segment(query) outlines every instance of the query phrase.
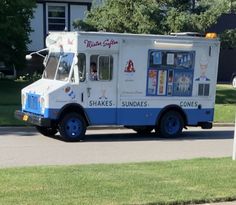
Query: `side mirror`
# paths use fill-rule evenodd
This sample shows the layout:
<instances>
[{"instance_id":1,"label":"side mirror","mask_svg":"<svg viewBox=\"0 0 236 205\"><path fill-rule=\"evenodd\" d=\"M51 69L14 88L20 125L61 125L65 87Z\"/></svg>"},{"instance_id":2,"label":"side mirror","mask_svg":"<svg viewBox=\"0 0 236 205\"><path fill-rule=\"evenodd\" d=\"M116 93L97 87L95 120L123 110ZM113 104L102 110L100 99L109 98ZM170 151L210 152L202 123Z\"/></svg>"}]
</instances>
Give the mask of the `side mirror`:
<instances>
[{"instance_id":1,"label":"side mirror","mask_svg":"<svg viewBox=\"0 0 236 205\"><path fill-rule=\"evenodd\" d=\"M74 61L75 65L79 64L78 63L78 57L76 55Z\"/></svg>"},{"instance_id":2,"label":"side mirror","mask_svg":"<svg viewBox=\"0 0 236 205\"><path fill-rule=\"evenodd\" d=\"M43 61L44 68L45 67L46 67L47 62L48 58L48 55L46 55Z\"/></svg>"},{"instance_id":3,"label":"side mirror","mask_svg":"<svg viewBox=\"0 0 236 205\"><path fill-rule=\"evenodd\" d=\"M25 58L27 61L31 60L32 59L32 55L26 55Z\"/></svg>"}]
</instances>

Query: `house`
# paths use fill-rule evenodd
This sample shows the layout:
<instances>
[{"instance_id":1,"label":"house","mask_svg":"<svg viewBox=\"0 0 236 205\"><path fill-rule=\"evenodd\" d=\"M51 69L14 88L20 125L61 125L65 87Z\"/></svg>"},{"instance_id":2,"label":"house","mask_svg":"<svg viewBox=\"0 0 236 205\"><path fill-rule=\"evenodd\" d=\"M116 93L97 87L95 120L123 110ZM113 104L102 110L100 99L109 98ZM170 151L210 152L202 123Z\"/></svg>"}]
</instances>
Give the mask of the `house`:
<instances>
[{"instance_id":1,"label":"house","mask_svg":"<svg viewBox=\"0 0 236 205\"><path fill-rule=\"evenodd\" d=\"M74 30L73 25L73 21L77 19L83 19L86 13L91 7L93 0L36 0L36 6L33 19L31 21L31 27L33 31L31 32L30 37L31 42L28 46L28 51L34 51L42 49L45 47L45 38L50 31L61 31L65 30L72 31ZM96 2L100 4L101 0L98 0Z\"/></svg>"},{"instance_id":2,"label":"house","mask_svg":"<svg viewBox=\"0 0 236 205\"><path fill-rule=\"evenodd\" d=\"M232 45L233 46L228 47L224 47L220 49L219 64L218 75L217 82L222 83L232 83L232 84L236 89L236 62L235 58L236 54L236 47ZM223 14L218 18L216 23L206 30L209 32L216 32L217 34L221 34L226 31L230 29L236 29L236 23L235 18L236 20L236 14L234 13L227 13Z\"/></svg>"}]
</instances>

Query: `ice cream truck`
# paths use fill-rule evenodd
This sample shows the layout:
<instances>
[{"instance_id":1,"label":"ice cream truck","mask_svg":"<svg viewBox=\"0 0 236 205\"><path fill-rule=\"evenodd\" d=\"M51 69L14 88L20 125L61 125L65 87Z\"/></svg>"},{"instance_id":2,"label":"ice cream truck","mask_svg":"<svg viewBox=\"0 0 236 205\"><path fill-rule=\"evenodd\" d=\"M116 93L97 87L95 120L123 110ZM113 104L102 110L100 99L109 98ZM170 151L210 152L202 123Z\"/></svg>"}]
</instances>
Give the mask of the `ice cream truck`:
<instances>
[{"instance_id":1,"label":"ice cream truck","mask_svg":"<svg viewBox=\"0 0 236 205\"><path fill-rule=\"evenodd\" d=\"M173 34L175 35L159 35L125 34L98 32L53 32L46 37L46 46L49 54L44 58L45 69L41 79L22 89L21 93L22 109L15 112L15 117L36 126L37 130L44 135L49 136L55 135L59 131L61 138L67 141L78 141L83 139L88 126L104 125L109 126L122 126L133 129L138 133L148 133L154 130L163 137L175 137L180 135L184 127L191 126L199 126L205 129L211 128L213 121L220 42L214 34L207 34L207 36L201 37Z\"/></svg>"}]
</instances>

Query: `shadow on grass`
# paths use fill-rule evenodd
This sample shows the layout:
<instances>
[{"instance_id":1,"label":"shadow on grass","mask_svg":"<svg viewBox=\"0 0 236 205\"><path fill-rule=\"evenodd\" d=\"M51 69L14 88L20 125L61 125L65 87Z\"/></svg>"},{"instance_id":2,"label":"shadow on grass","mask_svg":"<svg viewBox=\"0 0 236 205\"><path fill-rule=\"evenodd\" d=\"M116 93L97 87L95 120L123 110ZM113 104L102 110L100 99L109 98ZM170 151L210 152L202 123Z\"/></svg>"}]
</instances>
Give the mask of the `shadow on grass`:
<instances>
[{"instance_id":1,"label":"shadow on grass","mask_svg":"<svg viewBox=\"0 0 236 205\"><path fill-rule=\"evenodd\" d=\"M216 104L236 104L236 89L218 89L216 95Z\"/></svg>"}]
</instances>

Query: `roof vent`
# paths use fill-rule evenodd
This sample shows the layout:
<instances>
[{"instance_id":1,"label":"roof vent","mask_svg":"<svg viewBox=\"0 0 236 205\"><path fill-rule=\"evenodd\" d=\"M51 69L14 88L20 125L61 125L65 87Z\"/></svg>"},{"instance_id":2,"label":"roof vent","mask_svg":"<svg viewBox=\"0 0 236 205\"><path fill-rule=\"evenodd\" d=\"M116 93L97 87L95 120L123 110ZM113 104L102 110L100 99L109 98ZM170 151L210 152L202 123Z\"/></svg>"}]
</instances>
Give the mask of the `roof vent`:
<instances>
[{"instance_id":1,"label":"roof vent","mask_svg":"<svg viewBox=\"0 0 236 205\"><path fill-rule=\"evenodd\" d=\"M197 37L201 37L205 36L200 33L196 32L180 32L178 33L170 33L170 35L175 36L186 36Z\"/></svg>"}]
</instances>

